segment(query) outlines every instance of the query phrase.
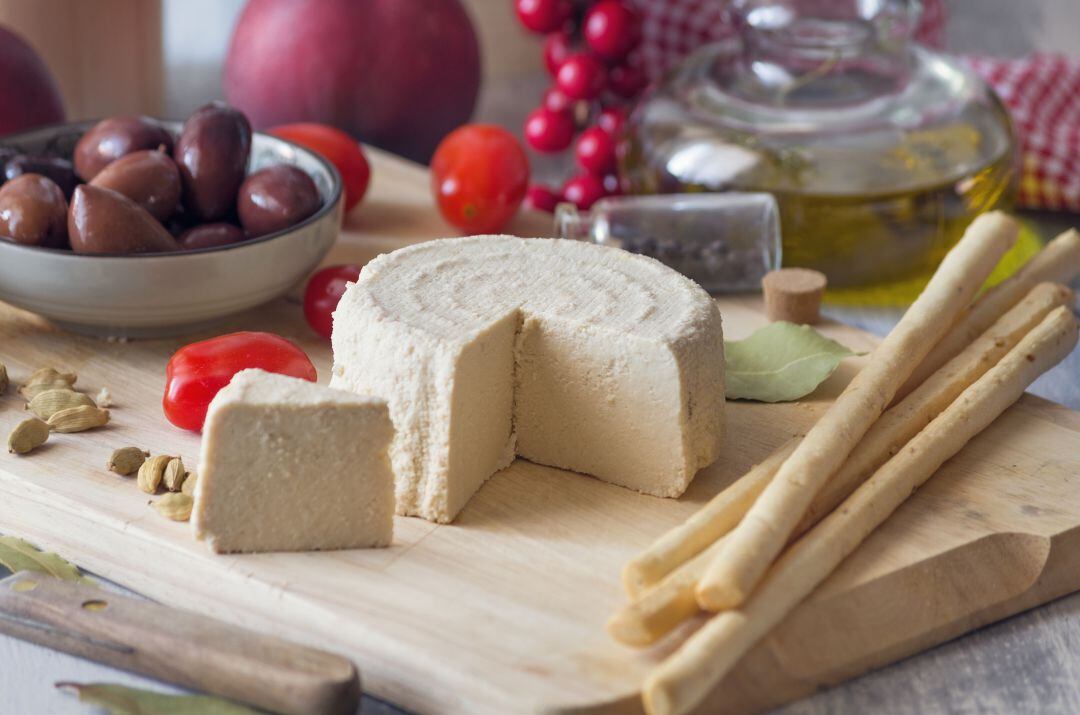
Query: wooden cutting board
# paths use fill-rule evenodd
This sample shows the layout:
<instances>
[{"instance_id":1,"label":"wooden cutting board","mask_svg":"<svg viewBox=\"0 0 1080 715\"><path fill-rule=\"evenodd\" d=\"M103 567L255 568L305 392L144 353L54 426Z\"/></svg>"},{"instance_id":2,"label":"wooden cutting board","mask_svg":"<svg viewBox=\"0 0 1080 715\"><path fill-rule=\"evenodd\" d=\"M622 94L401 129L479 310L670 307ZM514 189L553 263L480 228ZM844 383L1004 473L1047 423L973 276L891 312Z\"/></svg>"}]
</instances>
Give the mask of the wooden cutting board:
<instances>
[{"instance_id":1,"label":"wooden cutting board","mask_svg":"<svg viewBox=\"0 0 1080 715\"><path fill-rule=\"evenodd\" d=\"M680 501L643 496L579 475L519 461L487 482L453 525L437 526L415 518L397 518L392 548L322 553L216 556L193 540L188 525L169 522L155 512L133 482L103 469L112 448L133 445L197 462L198 437L170 427L159 408L166 359L187 341L234 329L273 330L302 344L326 379L330 368L330 349L307 329L296 302L282 300L229 320L216 331L169 340L114 343L57 332L35 316L0 305L0 355L16 384L37 366L71 367L90 394L107 386L114 397L113 424L97 432L55 436L46 447L24 458L0 453L0 531L21 535L84 566L172 606L199 612L348 655L359 665L367 691L418 712L481 713L540 712L634 713L640 711L637 689L644 675L695 623L651 650L635 651L609 640L602 625L623 599L618 570L626 560L793 434L808 427L859 367L860 359L849 360L810 400L788 405L729 403L727 447L719 463L702 472ZM1080 414L1028 395L946 465L741 664L700 712L752 713L801 696L1080 588ZM375 152L371 195L353 217L330 261L361 261L406 243L451 233L432 210L425 170ZM720 299L728 337L743 337L764 322L757 299ZM842 325L826 325L823 331L857 350L872 348L875 338ZM6 433L25 413L13 388L0 399L0 432ZM511 227L526 236L548 232L548 219L533 216Z\"/></svg>"}]
</instances>

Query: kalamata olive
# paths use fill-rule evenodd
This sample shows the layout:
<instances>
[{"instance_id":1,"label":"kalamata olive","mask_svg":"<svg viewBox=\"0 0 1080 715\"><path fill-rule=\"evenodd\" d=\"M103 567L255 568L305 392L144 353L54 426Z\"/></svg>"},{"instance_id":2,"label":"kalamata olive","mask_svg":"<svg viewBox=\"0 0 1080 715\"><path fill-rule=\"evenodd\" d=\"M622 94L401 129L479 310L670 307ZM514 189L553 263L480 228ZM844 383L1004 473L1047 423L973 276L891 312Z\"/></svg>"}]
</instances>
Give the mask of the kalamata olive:
<instances>
[{"instance_id":1,"label":"kalamata olive","mask_svg":"<svg viewBox=\"0 0 1080 715\"><path fill-rule=\"evenodd\" d=\"M145 210L126 196L104 188L86 184L76 188L68 214L68 233L73 251L81 253L140 253L174 251L179 250L178 244L162 225Z\"/></svg>"},{"instance_id":2,"label":"kalamata olive","mask_svg":"<svg viewBox=\"0 0 1080 715\"><path fill-rule=\"evenodd\" d=\"M215 102L198 109L186 122L176 144L174 156L182 177L185 203L194 216L203 221L216 221L226 215L235 204L238 189L243 181L251 146L251 128L247 118L240 112L220 102Z\"/></svg>"},{"instance_id":3,"label":"kalamata olive","mask_svg":"<svg viewBox=\"0 0 1080 715\"><path fill-rule=\"evenodd\" d=\"M166 152L171 152L173 147L172 136L165 128L150 118L139 116L119 116L102 120L95 125L80 138L74 149L74 161L77 175L86 181L90 181L107 165L125 155L140 150L156 149L163 146Z\"/></svg>"},{"instance_id":4,"label":"kalamata olive","mask_svg":"<svg viewBox=\"0 0 1080 715\"><path fill-rule=\"evenodd\" d=\"M260 236L290 227L315 213L321 205L321 198L315 183L307 173L296 167L282 164L270 166L253 173L242 183L237 200L237 207L240 220L248 236Z\"/></svg>"},{"instance_id":5,"label":"kalamata olive","mask_svg":"<svg viewBox=\"0 0 1080 715\"><path fill-rule=\"evenodd\" d=\"M52 180L62 191L66 200L70 200L71 196L78 181L71 162L63 158L20 154L10 159L5 163L4 170L5 178L9 181L21 175L32 173L45 176Z\"/></svg>"},{"instance_id":6,"label":"kalamata olive","mask_svg":"<svg viewBox=\"0 0 1080 715\"><path fill-rule=\"evenodd\" d=\"M183 250L191 250L224 246L239 242L245 239L244 231L233 224L221 222L198 225L188 229L181 234L178 241Z\"/></svg>"},{"instance_id":7,"label":"kalamata olive","mask_svg":"<svg viewBox=\"0 0 1080 715\"><path fill-rule=\"evenodd\" d=\"M21 244L48 247L61 247L67 242L66 224L67 204L60 188L51 179L38 174L26 173L6 182L0 189L0 235L6 236Z\"/></svg>"},{"instance_id":8,"label":"kalamata olive","mask_svg":"<svg viewBox=\"0 0 1080 715\"><path fill-rule=\"evenodd\" d=\"M126 196L146 210L157 220L164 222L174 214L179 204L182 189L179 171L172 159L165 153L154 150L140 150L126 155L109 164L90 181L91 185L109 189Z\"/></svg>"}]
</instances>

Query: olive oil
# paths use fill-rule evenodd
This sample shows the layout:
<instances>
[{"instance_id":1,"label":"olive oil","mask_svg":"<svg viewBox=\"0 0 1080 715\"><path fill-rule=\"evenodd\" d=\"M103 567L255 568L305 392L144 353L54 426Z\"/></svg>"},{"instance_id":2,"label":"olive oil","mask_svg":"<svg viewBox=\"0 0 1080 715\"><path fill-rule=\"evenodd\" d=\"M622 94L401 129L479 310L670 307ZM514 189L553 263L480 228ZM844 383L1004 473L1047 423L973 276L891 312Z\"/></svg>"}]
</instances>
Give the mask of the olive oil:
<instances>
[{"instance_id":1,"label":"olive oil","mask_svg":"<svg viewBox=\"0 0 1080 715\"><path fill-rule=\"evenodd\" d=\"M1008 114L989 88L962 64L906 42L904 23L913 26L918 3L886 0L878 4L881 16L802 16L791 3L745 0L734 5L743 15L740 39L707 46L690 56L645 98L631 117L619 157L623 186L631 193L750 191L773 193L779 205L783 242L782 265L814 268L829 275L830 298L901 304L915 295L974 217L988 210L1012 208L1017 186L1016 145ZM783 6L783 14L761 12Z\"/></svg>"}]
</instances>

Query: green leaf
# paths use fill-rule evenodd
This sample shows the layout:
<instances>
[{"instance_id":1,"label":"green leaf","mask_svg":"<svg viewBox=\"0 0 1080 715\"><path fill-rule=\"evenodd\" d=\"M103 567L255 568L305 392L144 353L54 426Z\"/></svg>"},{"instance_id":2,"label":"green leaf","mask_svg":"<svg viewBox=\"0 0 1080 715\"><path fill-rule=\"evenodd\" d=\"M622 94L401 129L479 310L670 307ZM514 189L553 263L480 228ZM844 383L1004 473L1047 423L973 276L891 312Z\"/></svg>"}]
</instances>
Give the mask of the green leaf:
<instances>
[{"instance_id":1,"label":"green leaf","mask_svg":"<svg viewBox=\"0 0 1080 715\"><path fill-rule=\"evenodd\" d=\"M204 695L174 695L132 688L115 684L83 684L62 682L55 684L57 688L72 690L78 695L79 701L101 707L112 715L258 715L260 711L223 699Z\"/></svg>"},{"instance_id":2,"label":"green leaf","mask_svg":"<svg viewBox=\"0 0 1080 715\"><path fill-rule=\"evenodd\" d=\"M41 551L23 539L3 535L0 539L0 564L12 572L29 571L49 574L60 579L95 584L93 580L82 576L78 568L54 553Z\"/></svg>"},{"instance_id":3,"label":"green leaf","mask_svg":"<svg viewBox=\"0 0 1080 715\"><path fill-rule=\"evenodd\" d=\"M797 400L813 392L836 368L842 359L859 354L824 336L809 326L780 321L763 327L744 340L725 342L726 372L726 395L728 399L746 399L767 402L777 402Z\"/></svg>"}]
</instances>

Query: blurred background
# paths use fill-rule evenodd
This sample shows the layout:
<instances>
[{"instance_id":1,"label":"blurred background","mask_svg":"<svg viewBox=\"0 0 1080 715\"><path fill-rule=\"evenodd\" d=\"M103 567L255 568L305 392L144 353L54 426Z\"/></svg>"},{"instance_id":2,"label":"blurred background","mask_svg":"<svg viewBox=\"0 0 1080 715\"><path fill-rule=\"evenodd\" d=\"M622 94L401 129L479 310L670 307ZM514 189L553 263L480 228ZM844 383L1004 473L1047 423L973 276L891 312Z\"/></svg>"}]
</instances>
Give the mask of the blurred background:
<instances>
[{"instance_id":1,"label":"blurred background","mask_svg":"<svg viewBox=\"0 0 1080 715\"><path fill-rule=\"evenodd\" d=\"M22 34L40 53L57 78L70 119L94 118L128 111L183 118L210 99L223 97L221 71L232 30L246 0L0 0L0 22ZM1080 56L1076 30L1080 25L1080 4L1075 0L945 0L949 20L945 27L945 49L954 53L1020 57L1036 51ZM517 22L512 0L462 0L480 35L483 78L476 118L502 122L517 131L545 85L540 41Z\"/></svg>"}]
</instances>

